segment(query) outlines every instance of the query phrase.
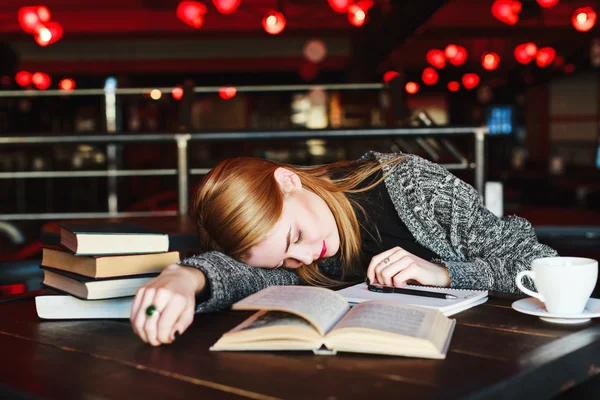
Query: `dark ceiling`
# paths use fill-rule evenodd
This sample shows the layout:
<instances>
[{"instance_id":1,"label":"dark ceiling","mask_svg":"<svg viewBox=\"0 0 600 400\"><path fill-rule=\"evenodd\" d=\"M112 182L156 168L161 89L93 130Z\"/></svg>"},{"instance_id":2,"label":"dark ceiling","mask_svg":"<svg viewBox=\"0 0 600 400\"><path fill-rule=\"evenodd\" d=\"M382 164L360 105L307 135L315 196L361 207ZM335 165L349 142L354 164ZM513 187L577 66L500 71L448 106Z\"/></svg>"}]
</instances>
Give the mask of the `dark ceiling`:
<instances>
[{"instance_id":1,"label":"dark ceiling","mask_svg":"<svg viewBox=\"0 0 600 400\"><path fill-rule=\"evenodd\" d=\"M355 81L379 80L386 69L397 69L414 76L426 66L425 55L430 48L441 48L451 43L465 46L469 55L465 65L444 71L449 75L459 75L467 71L480 73L483 79L501 84L509 77L537 75L535 67L516 64L513 54L514 46L531 40L540 46L554 46L565 64L586 62L589 42L599 32L597 27L586 33L577 32L571 25L571 17L575 9L582 6L598 7L598 0L561 0L552 8L542 9L535 0L522 0L523 7L518 24L510 26L495 19L490 12L493 0L375 0L375 6L370 10L367 24L359 29L350 25L345 14L336 14L325 0L283 0L288 23L283 33L273 38L261 29L261 17L278 3L274 0L242 0L240 8L231 15L220 15L209 1L205 0L208 10L203 27L194 30L176 18L175 10L179 2L175 0L49 0L41 2L51 10L53 19L61 23L65 31L64 38L60 42L43 49L30 50L31 36L22 31L17 20L17 11L24 3L19 0L3 0L0 4L0 33L6 43L28 53L21 61L28 67L55 63L55 69L68 67L67 44L84 45L93 50L95 42L111 43L155 39L177 43L182 40L231 40L242 46L251 39L257 48L253 56L242 55L236 64L241 69L262 71L295 68L302 57L282 50L280 55L265 55L271 43L283 48L286 40L294 41L318 38L325 40L346 40L348 45L333 53L324 68L337 69L343 67L349 71L348 79ZM217 72L223 69L223 63L207 61L200 66L189 55L179 56L171 66L166 61L170 56L158 57L153 71L150 63L139 63L133 50L129 61L121 59L120 68L153 72L161 68L171 71L192 69ZM480 58L486 51L495 51L502 58L497 71L487 72L482 69ZM84 61L71 66L76 69L102 72L97 61L88 67ZM112 60L102 60L110 70ZM236 60L235 55L228 54L227 61ZM546 69L556 72L561 65Z\"/></svg>"}]
</instances>

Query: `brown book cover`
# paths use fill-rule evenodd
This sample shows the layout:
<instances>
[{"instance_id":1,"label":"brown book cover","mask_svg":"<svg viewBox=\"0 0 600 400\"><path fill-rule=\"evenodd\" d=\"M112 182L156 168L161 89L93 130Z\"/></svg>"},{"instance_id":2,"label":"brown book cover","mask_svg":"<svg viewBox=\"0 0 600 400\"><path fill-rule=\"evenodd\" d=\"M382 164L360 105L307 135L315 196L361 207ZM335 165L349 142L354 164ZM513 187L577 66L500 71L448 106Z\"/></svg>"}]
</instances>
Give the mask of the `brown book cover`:
<instances>
[{"instance_id":1,"label":"brown book cover","mask_svg":"<svg viewBox=\"0 0 600 400\"><path fill-rule=\"evenodd\" d=\"M94 278L104 278L153 273L159 273L169 265L179 262L180 256L179 251L174 251L161 253L143 254L134 254L98 256L79 256L66 249L55 247L45 247L42 251L42 259L41 266L48 267Z\"/></svg>"}]
</instances>

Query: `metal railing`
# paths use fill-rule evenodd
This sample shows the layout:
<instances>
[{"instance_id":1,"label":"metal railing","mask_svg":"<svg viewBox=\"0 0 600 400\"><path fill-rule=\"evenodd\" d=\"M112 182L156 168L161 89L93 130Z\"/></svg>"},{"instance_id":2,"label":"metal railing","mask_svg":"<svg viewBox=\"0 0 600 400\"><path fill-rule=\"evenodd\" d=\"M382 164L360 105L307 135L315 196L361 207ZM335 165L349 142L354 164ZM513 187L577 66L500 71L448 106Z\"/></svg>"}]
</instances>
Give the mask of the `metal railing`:
<instances>
[{"instance_id":1,"label":"metal railing","mask_svg":"<svg viewBox=\"0 0 600 400\"><path fill-rule=\"evenodd\" d=\"M18 145L106 143L109 150L120 143L174 142L177 146L177 169L117 170L116 164L109 161L105 170L69 171L21 171L0 173L0 179L70 178L77 177L108 177L108 212L48 213L26 213L0 214L0 220L27 220L116 217L159 216L183 214L187 212L189 195L189 176L205 174L210 170L206 168L189 168L188 147L190 142L197 142L300 139L316 139L390 137L396 138L404 136L431 137L439 137L463 135L473 135L475 152L474 161L470 162L447 141L442 140L448 151L458 160L454 164L440 164L448 169L473 169L475 186L480 195L483 193L485 164L485 137L487 133L487 127L427 127L423 128L383 128L267 131L257 132L252 131L161 134L118 134L114 133L89 135L29 136L0 137L0 145ZM127 176L178 176L178 211L118 212L116 178ZM422 148L428 151L425 144L421 143Z\"/></svg>"}]
</instances>

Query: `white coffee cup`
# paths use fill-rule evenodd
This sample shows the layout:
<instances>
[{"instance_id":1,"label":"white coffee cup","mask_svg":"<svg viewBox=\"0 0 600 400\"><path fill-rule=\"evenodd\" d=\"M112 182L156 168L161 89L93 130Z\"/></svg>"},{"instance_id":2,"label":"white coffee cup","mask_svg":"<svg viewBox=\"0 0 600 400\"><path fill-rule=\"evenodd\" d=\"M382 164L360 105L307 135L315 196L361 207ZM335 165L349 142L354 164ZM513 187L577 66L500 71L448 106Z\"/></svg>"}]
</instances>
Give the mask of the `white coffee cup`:
<instances>
[{"instance_id":1,"label":"white coffee cup","mask_svg":"<svg viewBox=\"0 0 600 400\"><path fill-rule=\"evenodd\" d=\"M525 293L542 301L545 305L548 312L558 314L579 314L583 311L596 283L598 274L598 261L586 258L570 257L547 257L533 260L531 264L531 271L522 271L516 277L516 283L519 289ZM523 276L528 276L533 280L537 293L530 290L523 286L522 281Z\"/></svg>"}]
</instances>

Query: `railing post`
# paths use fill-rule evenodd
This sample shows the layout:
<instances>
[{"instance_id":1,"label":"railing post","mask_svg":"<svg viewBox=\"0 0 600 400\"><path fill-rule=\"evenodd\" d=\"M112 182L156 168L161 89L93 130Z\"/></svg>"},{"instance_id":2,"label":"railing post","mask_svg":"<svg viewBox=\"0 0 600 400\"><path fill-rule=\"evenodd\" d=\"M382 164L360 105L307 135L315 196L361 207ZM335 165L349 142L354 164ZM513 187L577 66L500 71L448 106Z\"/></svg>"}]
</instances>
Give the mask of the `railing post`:
<instances>
[{"instance_id":1,"label":"railing post","mask_svg":"<svg viewBox=\"0 0 600 400\"><path fill-rule=\"evenodd\" d=\"M178 165L177 169L178 175L178 210L180 215L186 214L188 210L188 177L189 173L188 168L188 143L191 137L189 134L179 134L175 136L177 143L177 148L178 152L177 155Z\"/></svg>"},{"instance_id":2,"label":"railing post","mask_svg":"<svg viewBox=\"0 0 600 400\"><path fill-rule=\"evenodd\" d=\"M118 212L118 183L116 174L117 168L117 145L113 143L107 144L107 169L110 173L107 178L108 202L108 213L115 216ZM108 134L114 134L118 131L118 126L116 92L117 80L111 77L106 80L104 88L105 108L106 130Z\"/></svg>"},{"instance_id":3,"label":"railing post","mask_svg":"<svg viewBox=\"0 0 600 400\"><path fill-rule=\"evenodd\" d=\"M475 187L479 194L482 199L484 194L485 176L485 140L486 128L481 128L476 130L475 131Z\"/></svg>"}]
</instances>

